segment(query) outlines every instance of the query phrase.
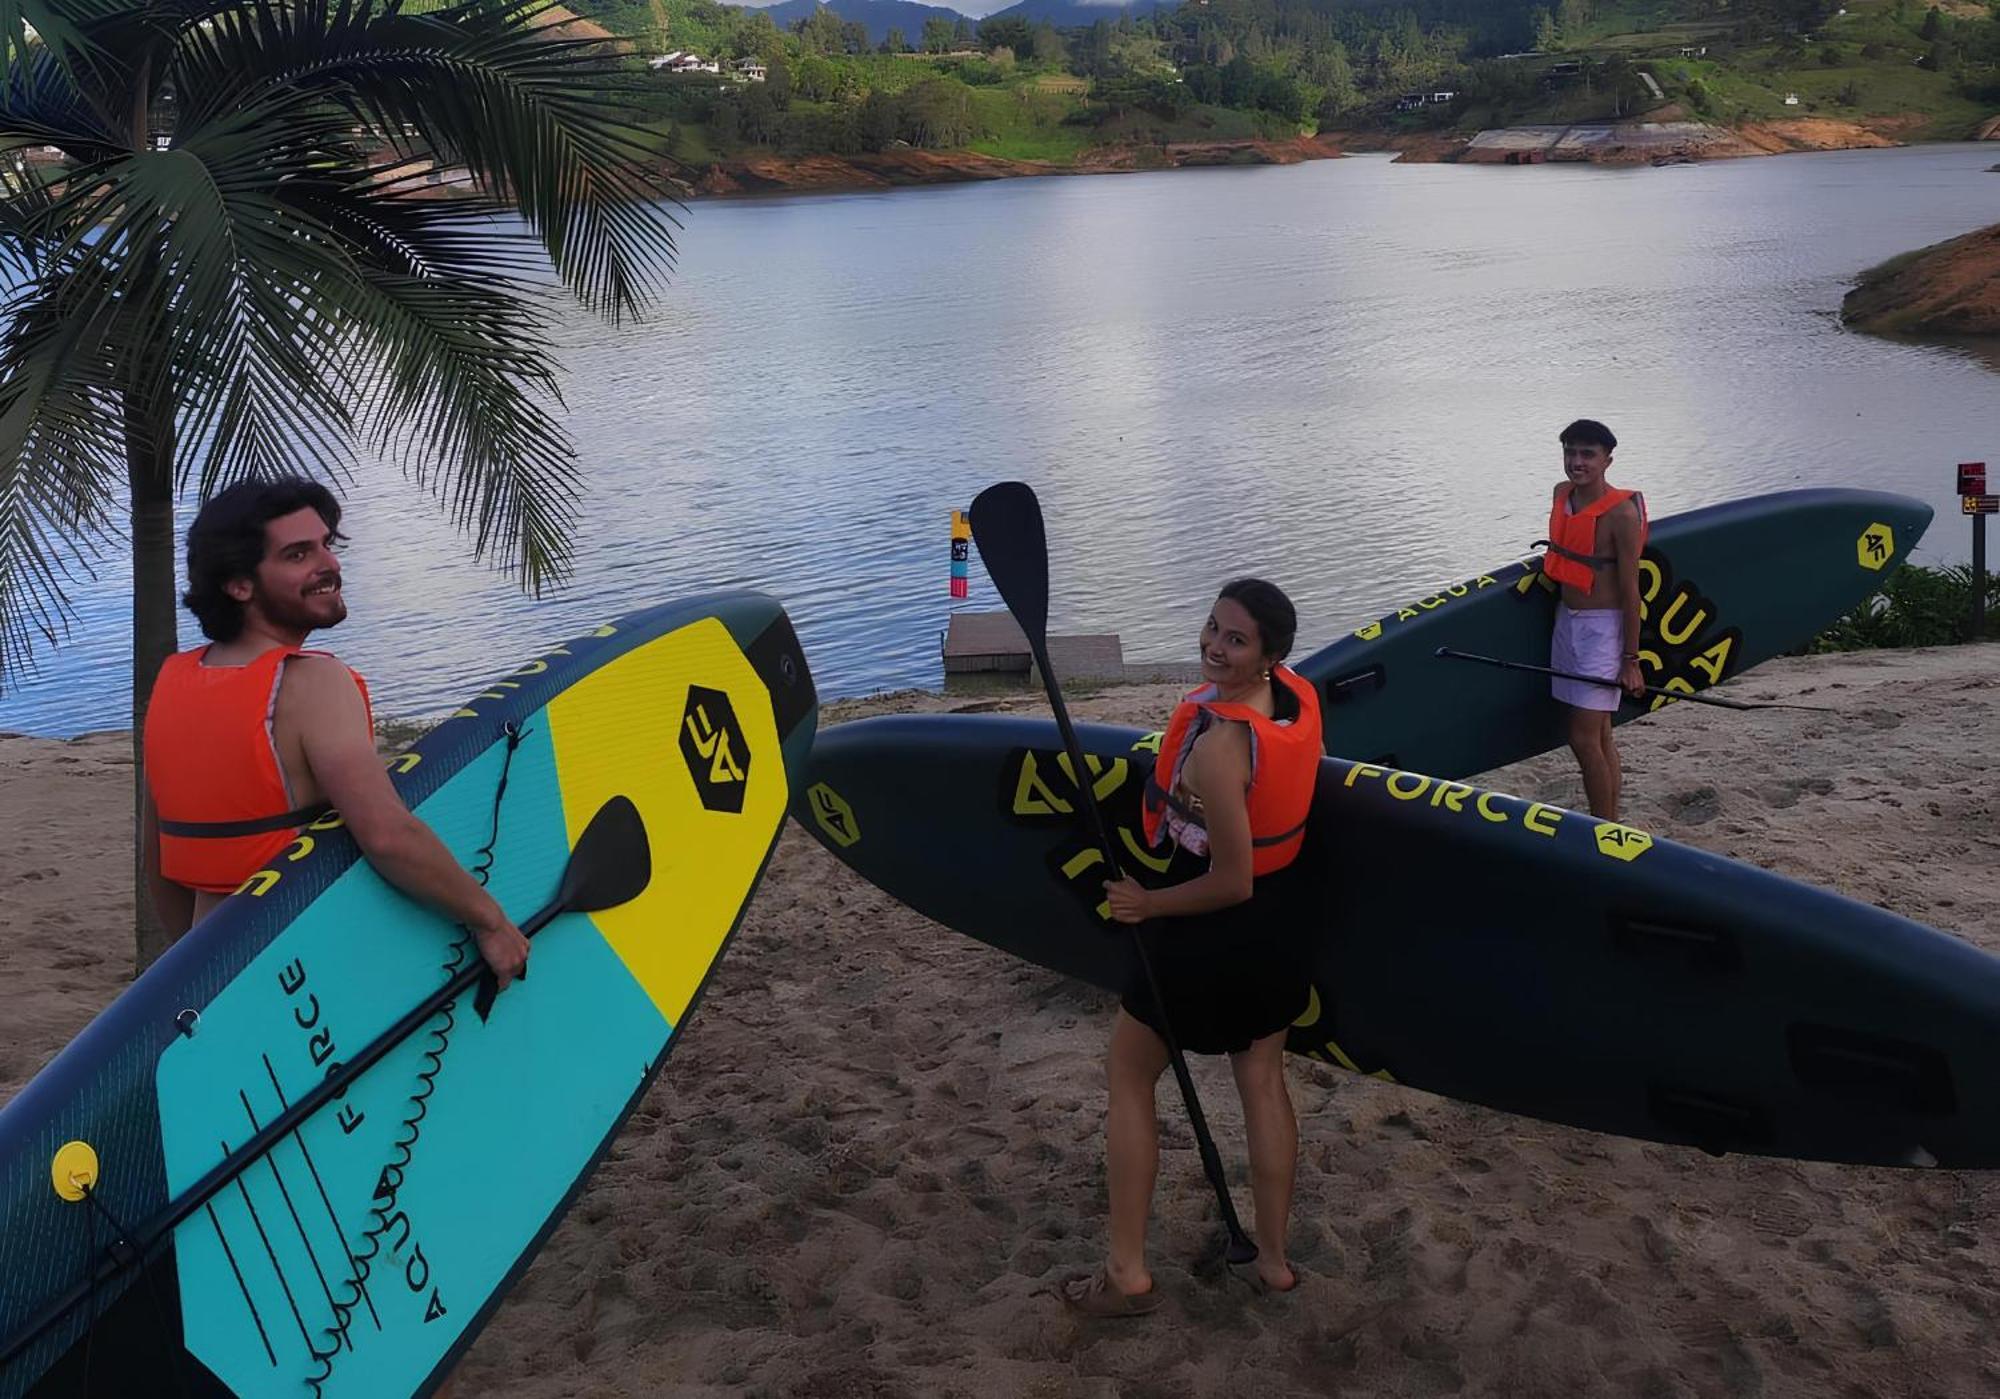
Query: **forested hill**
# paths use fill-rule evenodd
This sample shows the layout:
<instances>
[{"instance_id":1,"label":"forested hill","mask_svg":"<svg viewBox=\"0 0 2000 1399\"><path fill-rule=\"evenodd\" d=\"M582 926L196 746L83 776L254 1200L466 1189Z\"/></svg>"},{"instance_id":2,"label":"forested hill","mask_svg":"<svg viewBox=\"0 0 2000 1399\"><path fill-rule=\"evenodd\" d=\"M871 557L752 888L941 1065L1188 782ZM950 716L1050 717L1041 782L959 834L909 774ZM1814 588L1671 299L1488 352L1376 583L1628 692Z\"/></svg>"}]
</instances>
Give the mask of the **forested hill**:
<instances>
[{"instance_id":1,"label":"forested hill","mask_svg":"<svg viewBox=\"0 0 2000 1399\"><path fill-rule=\"evenodd\" d=\"M1098 147L1164 147L1177 142L1277 141L1328 129L1414 136L1533 122L1682 117L1731 127L1809 121L1898 140L1972 137L2000 108L1999 0L1587 0L1194 0L1148 12L1108 9L1087 25L1052 22L1037 7L1071 0L1032 0L979 21L901 0L791 0L778 11L733 8L704 0L585 0L576 7L633 40L643 55L691 51L724 71L653 75L648 99L678 158L696 167L751 155L855 154L907 146L1065 164Z\"/></svg>"}]
</instances>

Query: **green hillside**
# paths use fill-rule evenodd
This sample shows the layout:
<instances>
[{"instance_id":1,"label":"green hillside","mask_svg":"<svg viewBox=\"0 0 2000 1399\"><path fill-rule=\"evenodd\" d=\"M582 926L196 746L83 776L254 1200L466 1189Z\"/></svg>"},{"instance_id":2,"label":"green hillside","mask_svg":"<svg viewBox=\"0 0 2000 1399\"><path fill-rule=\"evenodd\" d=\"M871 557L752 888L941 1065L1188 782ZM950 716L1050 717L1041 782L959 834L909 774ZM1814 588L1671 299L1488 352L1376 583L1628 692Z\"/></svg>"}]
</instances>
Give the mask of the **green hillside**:
<instances>
[{"instance_id":1,"label":"green hillside","mask_svg":"<svg viewBox=\"0 0 2000 1399\"><path fill-rule=\"evenodd\" d=\"M865 27L825 9L783 31L765 13L696 0L587 0L575 8L634 41L638 57L686 49L723 65L722 74L646 74L643 103L678 158L692 164L756 154L856 154L905 146L1067 162L1094 146L1288 137L1321 129L1464 133L1495 125L1634 117L1668 108L1725 125L1811 116L1871 124L1899 139L1964 139L2000 108L2000 5L1948 0L1941 6L1903 0L1566 0L1536 5L1517 0L1423 0L1393 8L1318 0L1207 0L1144 17L1065 31L1015 18L927 25L871 45ZM764 65L764 82L728 70L746 59Z\"/></svg>"}]
</instances>

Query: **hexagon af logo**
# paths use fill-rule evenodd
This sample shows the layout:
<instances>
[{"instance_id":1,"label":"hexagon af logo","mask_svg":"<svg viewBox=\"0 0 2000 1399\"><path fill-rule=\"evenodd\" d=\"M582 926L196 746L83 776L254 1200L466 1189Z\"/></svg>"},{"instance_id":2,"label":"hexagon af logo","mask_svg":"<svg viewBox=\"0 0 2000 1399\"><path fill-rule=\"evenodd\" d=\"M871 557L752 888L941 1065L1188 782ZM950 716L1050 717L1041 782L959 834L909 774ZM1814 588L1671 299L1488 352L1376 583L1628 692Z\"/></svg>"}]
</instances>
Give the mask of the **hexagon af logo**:
<instances>
[{"instance_id":1,"label":"hexagon af logo","mask_svg":"<svg viewBox=\"0 0 2000 1399\"><path fill-rule=\"evenodd\" d=\"M1599 853L1622 862L1631 862L1651 848L1655 842L1651 835L1630 827L1610 822L1598 822L1594 832Z\"/></svg>"},{"instance_id":2,"label":"hexagon af logo","mask_svg":"<svg viewBox=\"0 0 2000 1399\"><path fill-rule=\"evenodd\" d=\"M742 813L747 782L752 756L727 694L698 686L690 686L682 720L679 745L702 803L708 810Z\"/></svg>"},{"instance_id":3,"label":"hexagon af logo","mask_svg":"<svg viewBox=\"0 0 2000 1399\"><path fill-rule=\"evenodd\" d=\"M1857 560L1861 567L1878 572L1895 556L1895 540L1893 528L1887 524L1878 522L1870 525L1857 540Z\"/></svg>"}]
</instances>

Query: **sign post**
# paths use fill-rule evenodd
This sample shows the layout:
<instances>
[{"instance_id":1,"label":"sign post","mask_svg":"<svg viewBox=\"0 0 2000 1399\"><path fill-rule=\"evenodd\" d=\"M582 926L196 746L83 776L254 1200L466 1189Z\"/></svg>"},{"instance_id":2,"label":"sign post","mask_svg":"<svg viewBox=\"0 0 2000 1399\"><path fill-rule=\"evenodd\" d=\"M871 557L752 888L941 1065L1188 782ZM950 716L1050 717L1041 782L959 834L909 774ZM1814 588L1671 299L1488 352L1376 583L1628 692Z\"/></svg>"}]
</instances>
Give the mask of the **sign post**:
<instances>
[{"instance_id":1,"label":"sign post","mask_svg":"<svg viewBox=\"0 0 2000 1399\"><path fill-rule=\"evenodd\" d=\"M1962 513L1972 517L1972 587L1971 640L1983 639L1985 628L1986 563L1985 559L1986 515L2000 513L2000 495L1987 494L1986 464L1982 462L1959 463L1957 470L1957 485L1962 504Z\"/></svg>"}]
</instances>

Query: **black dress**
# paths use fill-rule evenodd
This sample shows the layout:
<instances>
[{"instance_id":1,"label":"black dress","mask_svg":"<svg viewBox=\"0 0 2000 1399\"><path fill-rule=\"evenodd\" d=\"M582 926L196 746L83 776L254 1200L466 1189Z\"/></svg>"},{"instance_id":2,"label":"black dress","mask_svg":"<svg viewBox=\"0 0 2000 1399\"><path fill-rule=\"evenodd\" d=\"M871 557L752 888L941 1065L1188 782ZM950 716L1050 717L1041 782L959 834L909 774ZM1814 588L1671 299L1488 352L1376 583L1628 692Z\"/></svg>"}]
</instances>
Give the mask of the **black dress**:
<instances>
[{"instance_id":1,"label":"black dress","mask_svg":"<svg viewBox=\"0 0 2000 1399\"><path fill-rule=\"evenodd\" d=\"M1250 900L1202 915L1156 919L1140 926L1139 935L1155 969L1174 1039L1185 1053L1230 1054L1290 1025L1306 1008L1310 999L1304 895L1309 877L1302 858L1278 871L1256 878ZM1121 1003L1128 1013L1165 1038L1161 1016L1136 955L1129 970Z\"/></svg>"}]
</instances>

